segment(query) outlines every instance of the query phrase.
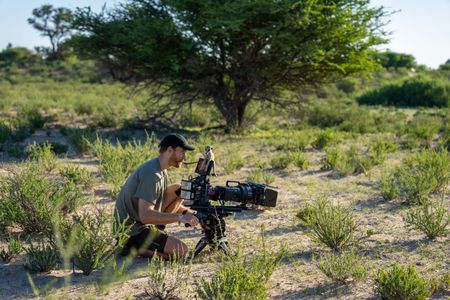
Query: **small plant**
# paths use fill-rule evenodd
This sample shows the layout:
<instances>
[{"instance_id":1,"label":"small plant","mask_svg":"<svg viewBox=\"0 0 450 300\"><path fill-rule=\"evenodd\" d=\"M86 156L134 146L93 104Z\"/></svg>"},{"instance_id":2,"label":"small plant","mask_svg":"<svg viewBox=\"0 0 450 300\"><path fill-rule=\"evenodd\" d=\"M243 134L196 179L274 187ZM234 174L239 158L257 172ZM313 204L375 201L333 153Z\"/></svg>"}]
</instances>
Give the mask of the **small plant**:
<instances>
[{"instance_id":1,"label":"small plant","mask_svg":"<svg viewBox=\"0 0 450 300\"><path fill-rule=\"evenodd\" d=\"M0 258L6 263L8 263L19 254L22 252L23 248L22 244L21 244L20 240L12 237L9 240L7 248L0 251Z\"/></svg>"},{"instance_id":2,"label":"small plant","mask_svg":"<svg viewBox=\"0 0 450 300\"><path fill-rule=\"evenodd\" d=\"M222 155L219 161L218 159L218 165L222 168L225 173L225 174L229 174L237 170L241 169L244 165L244 161L240 154L240 152L238 148L234 147L230 147L228 150L227 155L223 156Z\"/></svg>"},{"instance_id":3,"label":"small plant","mask_svg":"<svg viewBox=\"0 0 450 300\"><path fill-rule=\"evenodd\" d=\"M341 176L356 175L367 171L374 166L374 162L372 157L359 153L355 147L352 147L345 151L340 149L334 148L326 150L326 156L323 162L322 170L333 170L336 175Z\"/></svg>"},{"instance_id":4,"label":"small plant","mask_svg":"<svg viewBox=\"0 0 450 300\"><path fill-rule=\"evenodd\" d=\"M26 256L27 260L24 267L32 273L44 272L48 272L55 269L57 264L57 255L55 250L51 247L42 243L36 247L32 245L26 250Z\"/></svg>"},{"instance_id":5,"label":"small plant","mask_svg":"<svg viewBox=\"0 0 450 300\"><path fill-rule=\"evenodd\" d=\"M147 270L148 274L148 281L147 286L145 289L147 295L152 298L167 300L187 299L189 288L188 281L190 277L191 262L180 261L175 258L173 258L166 262L161 258L155 256L149 261Z\"/></svg>"},{"instance_id":6,"label":"small plant","mask_svg":"<svg viewBox=\"0 0 450 300\"><path fill-rule=\"evenodd\" d=\"M293 164L301 170L305 170L308 169L309 165L309 161L304 155L302 152L297 151L295 152L290 153L289 157Z\"/></svg>"},{"instance_id":7,"label":"small plant","mask_svg":"<svg viewBox=\"0 0 450 300\"><path fill-rule=\"evenodd\" d=\"M275 175L265 170L257 169L255 170L250 172L247 178L248 183L249 182L252 182L268 184L268 185L274 182L275 180Z\"/></svg>"},{"instance_id":8,"label":"small plant","mask_svg":"<svg viewBox=\"0 0 450 300\"><path fill-rule=\"evenodd\" d=\"M449 233L449 229L447 228L450 223L450 215L448 209L444 206L442 202L426 201L422 206L414 207L408 212L404 218L404 221L411 227L416 230L423 232L428 238L433 239L439 236L445 236Z\"/></svg>"},{"instance_id":9,"label":"small plant","mask_svg":"<svg viewBox=\"0 0 450 300\"><path fill-rule=\"evenodd\" d=\"M76 184L80 184L88 188L92 187L93 183L93 178L89 171L86 169L82 167L77 164L68 164L59 168L59 171L60 175L69 181L72 182Z\"/></svg>"},{"instance_id":10,"label":"small plant","mask_svg":"<svg viewBox=\"0 0 450 300\"><path fill-rule=\"evenodd\" d=\"M116 226L112 233L110 228L111 220L110 215L103 211L98 210L93 214L87 213L73 217L70 227L71 234L62 234L67 237L71 235L75 237L76 245L76 249L73 256L73 264L82 270L84 275L89 275L93 270L103 268L106 262L110 260L115 252L123 245L128 237L127 232L128 228L123 224Z\"/></svg>"},{"instance_id":11,"label":"small plant","mask_svg":"<svg viewBox=\"0 0 450 300\"><path fill-rule=\"evenodd\" d=\"M381 177L379 184L381 195L386 201L389 201L395 199L400 195L401 189L401 183L398 176L398 172L393 172L391 173L384 173Z\"/></svg>"},{"instance_id":12,"label":"small plant","mask_svg":"<svg viewBox=\"0 0 450 300\"><path fill-rule=\"evenodd\" d=\"M277 154L274 158L273 157L270 164L275 168L278 169L284 169L288 167L291 161L290 156L284 153L279 153L281 154Z\"/></svg>"},{"instance_id":13,"label":"small plant","mask_svg":"<svg viewBox=\"0 0 450 300\"><path fill-rule=\"evenodd\" d=\"M335 206L328 199L321 198L312 205L308 205L300 211L297 215L298 218L303 221L308 228L311 236L314 240L336 251L340 251L345 248L351 245L355 242L355 236L358 225L353 214L351 207Z\"/></svg>"},{"instance_id":14,"label":"small plant","mask_svg":"<svg viewBox=\"0 0 450 300\"><path fill-rule=\"evenodd\" d=\"M385 140L379 140L375 142L375 144L370 147L370 152L373 158L375 164L381 164L386 160L387 154L396 150L397 150L397 145L389 141Z\"/></svg>"},{"instance_id":15,"label":"small plant","mask_svg":"<svg viewBox=\"0 0 450 300\"><path fill-rule=\"evenodd\" d=\"M272 274L283 258L285 251L283 247L277 251L267 251L265 243L263 234L262 243L262 247L252 254L245 257L239 248L235 256L222 256L219 269L209 281L202 277L197 283L197 294L200 299L228 299L232 300L249 299L267 299L267 287L266 285Z\"/></svg>"},{"instance_id":16,"label":"small plant","mask_svg":"<svg viewBox=\"0 0 450 300\"><path fill-rule=\"evenodd\" d=\"M335 130L330 129L326 129L324 130L319 132L315 140L312 142L312 146L317 149L323 149L330 145L334 144L340 140L340 138Z\"/></svg>"},{"instance_id":17,"label":"small plant","mask_svg":"<svg viewBox=\"0 0 450 300\"><path fill-rule=\"evenodd\" d=\"M90 144L96 140L96 135L94 130L89 128L85 129L73 128L64 128L60 130L62 134L66 135L69 142L73 147L77 153L86 154L90 149Z\"/></svg>"},{"instance_id":18,"label":"small plant","mask_svg":"<svg viewBox=\"0 0 450 300\"><path fill-rule=\"evenodd\" d=\"M317 267L328 277L333 280L339 282L346 284L350 282L357 281L365 278L367 274L367 271L364 260L353 252L349 251L350 252L343 252L339 254L333 253L329 253L322 255L316 263Z\"/></svg>"},{"instance_id":19,"label":"small plant","mask_svg":"<svg viewBox=\"0 0 450 300\"><path fill-rule=\"evenodd\" d=\"M394 267L390 269L380 269L377 274L375 280L376 289L383 299L404 300L402 299L415 300L427 299L431 295L431 291L427 286L427 281L419 276L412 264L406 268L402 265L394 265Z\"/></svg>"},{"instance_id":20,"label":"small plant","mask_svg":"<svg viewBox=\"0 0 450 300\"><path fill-rule=\"evenodd\" d=\"M50 172L56 168L57 164L57 159L52 149L52 144L47 142L46 142L42 144L37 144L35 143L29 146L28 151L31 159L39 163L46 171Z\"/></svg>"}]
</instances>

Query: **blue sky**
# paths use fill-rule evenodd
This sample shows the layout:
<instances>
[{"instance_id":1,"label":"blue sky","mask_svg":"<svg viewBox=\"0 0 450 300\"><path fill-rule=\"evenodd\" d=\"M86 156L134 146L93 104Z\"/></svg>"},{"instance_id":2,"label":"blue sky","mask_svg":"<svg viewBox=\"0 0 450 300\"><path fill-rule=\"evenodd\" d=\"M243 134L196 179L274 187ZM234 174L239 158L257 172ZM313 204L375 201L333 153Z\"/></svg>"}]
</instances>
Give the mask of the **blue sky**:
<instances>
[{"instance_id":1,"label":"blue sky","mask_svg":"<svg viewBox=\"0 0 450 300\"><path fill-rule=\"evenodd\" d=\"M390 17L390 22L385 28L392 33L390 43L382 47L382 49L388 48L394 51L412 54L420 64L424 64L430 67L435 68L450 58L450 0L372 0L372 6L384 6L390 10L400 11ZM104 3L109 7L122 1L116 0L80 0L76 1L64 0L0 0L0 49L4 49L9 42L16 46L24 46L30 48L37 46L48 46L49 42L28 24L27 20L31 15L31 10L44 4L51 4L57 7L64 7L71 8L89 6L95 11L100 11Z\"/></svg>"}]
</instances>

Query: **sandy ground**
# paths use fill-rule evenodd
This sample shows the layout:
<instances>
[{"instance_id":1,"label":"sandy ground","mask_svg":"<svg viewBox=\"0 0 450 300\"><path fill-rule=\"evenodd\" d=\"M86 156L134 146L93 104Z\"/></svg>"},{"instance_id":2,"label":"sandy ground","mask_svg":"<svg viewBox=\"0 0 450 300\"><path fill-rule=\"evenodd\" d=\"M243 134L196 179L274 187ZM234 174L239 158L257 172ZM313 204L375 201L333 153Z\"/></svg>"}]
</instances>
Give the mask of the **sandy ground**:
<instances>
[{"instance_id":1,"label":"sandy ground","mask_svg":"<svg viewBox=\"0 0 450 300\"><path fill-rule=\"evenodd\" d=\"M286 256L269 281L269 299L381 299L375 294L372 275L379 267L392 265L394 262L414 264L419 272L428 276L442 275L450 272L450 241L448 237L430 241L422 234L405 228L401 215L408 207L401 201L386 202L380 196L374 183L380 174L382 167L378 167L365 174L337 179L331 176L330 172L320 171L319 161L323 153L311 150L306 154L312 162L310 169L303 171L293 168L286 171L273 171L277 176L274 185L280 189L277 208L248 210L227 219L227 238L232 246L242 244L245 252L251 252L253 247L258 245L262 225L264 225L267 243L273 250L284 244L288 251ZM352 204L360 223L359 234L364 235L369 229L375 233L358 244L358 252L366 257L370 276L366 280L345 285L334 283L323 275L314 263L313 257L327 250L313 242L306 234L296 215L300 207L324 194L335 203ZM132 277L124 282L116 282L106 290L100 290L95 286L105 271L95 271L91 276L85 276L78 270L74 273L69 269L59 269L46 274L31 275L34 282L41 290L50 289L49 295L59 298L76 299L94 298L105 299L146 298L145 292L148 278L145 271L147 260L142 258L136 258L126 270ZM35 297L23 267L24 254L9 264L0 264L0 299L26 299ZM215 254L206 250L192 262L191 285L202 276L209 276L214 272L213 262ZM187 229L172 223L168 228L168 232L180 238L192 248L202 236L200 229ZM114 204L105 191L104 183L94 186L94 192L100 205L112 209ZM227 179L245 180L248 170L244 169L227 176L213 177L212 184L223 185ZM94 172L96 168L92 158L68 160L86 166ZM450 299L450 291L446 290L433 295L433 299ZM384 165L397 162L399 157L391 157ZM261 157L272 153L260 152Z\"/></svg>"}]
</instances>

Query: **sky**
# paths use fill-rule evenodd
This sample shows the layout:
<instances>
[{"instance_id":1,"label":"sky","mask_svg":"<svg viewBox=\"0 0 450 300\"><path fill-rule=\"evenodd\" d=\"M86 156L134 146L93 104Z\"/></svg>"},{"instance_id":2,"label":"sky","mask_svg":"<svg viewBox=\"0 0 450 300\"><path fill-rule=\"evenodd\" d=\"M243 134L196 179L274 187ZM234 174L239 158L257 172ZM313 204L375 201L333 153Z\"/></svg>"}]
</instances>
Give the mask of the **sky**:
<instances>
[{"instance_id":1,"label":"sky","mask_svg":"<svg viewBox=\"0 0 450 300\"><path fill-rule=\"evenodd\" d=\"M450 0L371 0L372 6L383 6L390 11L397 11L389 18L390 22L384 28L391 33L389 43L379 49L389 49L396 52L411 54L415 57L417 62L432 68L436 68L450 59ZM6 47L9 42L14 46L22 46L32 49L36 46L49 46L48 38L41 37L38 32L26 21L31 15L32 10L44 4L51 4L56 7L63 7L70 8L90 6L93 11L99 12L104 4L109 8L122 1L118 0L80 0L76 1L64 0L0 0L0 50Z\"/></svg>"}]
</instances>

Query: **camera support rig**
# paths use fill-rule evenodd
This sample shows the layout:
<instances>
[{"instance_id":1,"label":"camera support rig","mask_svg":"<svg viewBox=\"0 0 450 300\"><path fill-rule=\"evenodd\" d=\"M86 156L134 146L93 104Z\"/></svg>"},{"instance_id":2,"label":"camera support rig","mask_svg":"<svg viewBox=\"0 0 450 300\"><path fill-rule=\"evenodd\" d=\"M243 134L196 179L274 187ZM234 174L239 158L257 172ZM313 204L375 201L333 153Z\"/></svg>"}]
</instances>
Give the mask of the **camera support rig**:
<instances>
[{"instance_id":1,"label":"camera support rig","mask_svg":"<svg viewBox=\"0 0 450 300\"><path fill-rule=\"evenodd\" d=\"M230 215L235 212L240 212L247 209L248 203L266 206L275 207L278 192L272 188L266 185L253 183L241 183L238 181L227 181L225 186L211 187L209 177L215 166L214 155L210 146L205 146L205 157L199 159L195 172L199 175L190 179L181 181L180 197L184 199L184 205L196 211L204 235L197 244L194 251L194 256L196 256L208 245L213 249L221 249L227 254L233 254L225 237L226 222L223 218ZM230 206L224 204L229 201L242 203L240 205ZM221 205L212 205L210 200L218 201Z\"/></svg>"}]
</instances>

